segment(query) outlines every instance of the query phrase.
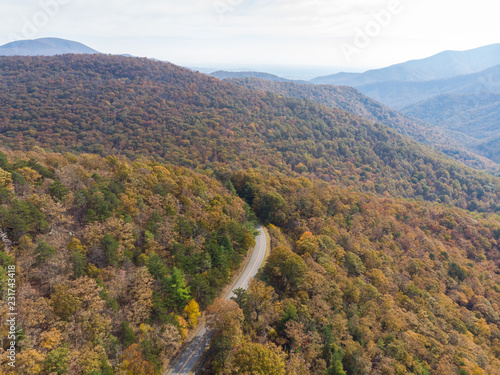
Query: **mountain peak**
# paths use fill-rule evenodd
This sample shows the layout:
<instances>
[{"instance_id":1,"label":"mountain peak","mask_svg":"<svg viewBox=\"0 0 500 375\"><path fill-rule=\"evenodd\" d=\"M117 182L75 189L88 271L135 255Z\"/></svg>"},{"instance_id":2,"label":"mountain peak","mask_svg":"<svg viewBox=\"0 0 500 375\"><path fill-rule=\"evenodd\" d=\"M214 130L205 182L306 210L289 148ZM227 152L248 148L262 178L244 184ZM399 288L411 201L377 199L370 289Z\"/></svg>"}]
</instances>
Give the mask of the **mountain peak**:
<instances>
[{"instance_id":1,"label":"mountain peak","mask_svg":"<svg viewBox=\"0 0 500 375\"><path fill-rule=\"evenodd\" d=\"M445 51L424 59L414 60L403 63L392 65L385 68L369 70L363 73L342 73L316 78L310 81L313 83L320 84L325 84L346 85L358 88L363 85L392 81L405 81L418 82L451 78L456 76L476 73L492 67L498 65L500 58L500 43L463 51Z\"/></svg>"},{"instance_id":2,"label":"mountain peak","mask_svg":"<svg viewBox=\"0 0 500 375\"><path fill-rule=\"evenodd\" d=\"M98 54L99 52L81 43L73 41L57 38L40 38L40 39L16 41L0 46L0 56L51 56L65 54Z\"/></svg>"}]
</instances>

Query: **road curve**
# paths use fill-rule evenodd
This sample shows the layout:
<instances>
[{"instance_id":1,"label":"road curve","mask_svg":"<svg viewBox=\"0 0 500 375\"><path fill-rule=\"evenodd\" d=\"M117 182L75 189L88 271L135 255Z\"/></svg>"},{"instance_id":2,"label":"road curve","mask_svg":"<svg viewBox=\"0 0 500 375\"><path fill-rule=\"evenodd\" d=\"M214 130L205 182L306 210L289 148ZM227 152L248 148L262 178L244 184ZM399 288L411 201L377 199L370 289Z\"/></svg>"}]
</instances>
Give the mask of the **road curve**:
<instances>
[{"instance_id":1,"label":"road curve","mask_svg":"<svg viewBox=\"0 0 500 375\"><path fill-rule=\"evenodd\" d=\"M195 336L179 358L173 365L164 375L188 375L193 371L200 358L208 347L210 340L211 332L206 330L205 323L198 330ZM240 288L247 289L250 280L255 276L265 260L267 244L266 234L262 227L258 227L259 234L256 238L256 244L252 252L251 257L242 273L234 283L225 298L227 300L234 296L233 290Z\"/></svg>"}]
</instances>

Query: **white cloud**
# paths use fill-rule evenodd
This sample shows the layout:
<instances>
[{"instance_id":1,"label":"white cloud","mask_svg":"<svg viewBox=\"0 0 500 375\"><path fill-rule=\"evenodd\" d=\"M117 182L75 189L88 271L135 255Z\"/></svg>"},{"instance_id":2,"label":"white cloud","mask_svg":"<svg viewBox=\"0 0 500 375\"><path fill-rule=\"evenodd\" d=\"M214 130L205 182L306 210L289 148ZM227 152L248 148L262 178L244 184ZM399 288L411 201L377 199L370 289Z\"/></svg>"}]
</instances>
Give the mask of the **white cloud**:
<instances>
[{"instance_id":1,"label":"white cloud","mask_svg":"<svg viewBox=\"0 0 500 375\"><path fill-rule=\"evenodd\" d=\"M43 7L40 2L64 2L55 16L37 30L36 37L53 36L78 40L104 52L133 54L160 58L183 64L221 63L225 62L326 65L343 65L347 63L340 52L339 44L352 41L357 30L366 26L376 12L387 9L390 0L107 0L0 0L0 44L6 43L10 33L21 34L23 29ZM488 0L476 0L472 3L453 0L400 0L404 10L392 19L360 54L356 55L352 62L353 66L380 66L413 58L423 57L445 49L465 49L500 41L497 23L498 5ZM222 16L216 11L215 4L227 4Z\"/></svg>"}]
</instances>

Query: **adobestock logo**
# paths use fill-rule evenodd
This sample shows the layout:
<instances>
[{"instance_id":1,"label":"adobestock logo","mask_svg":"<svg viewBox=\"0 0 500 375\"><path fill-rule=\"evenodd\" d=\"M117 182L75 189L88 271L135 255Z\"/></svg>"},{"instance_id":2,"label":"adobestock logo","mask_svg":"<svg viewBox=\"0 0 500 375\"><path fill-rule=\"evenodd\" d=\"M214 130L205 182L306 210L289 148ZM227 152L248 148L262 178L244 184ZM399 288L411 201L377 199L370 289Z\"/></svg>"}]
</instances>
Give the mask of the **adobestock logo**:
<instances>
[{"instance_id":1,"label":"adobestock logo","mask_svg":"<svg viewBox=\"0 0 500 375\"><path fill-rule=\"evenodd\" d=\"M9 40L12 42L25 39L34 39L41 30L49 25L51 20L59 14L61 7L66 5L72 0L41 0L38 2L39 8L31 17L22 16L22 26L19 33L9 33Z\"/></svg>"},{"instance_id":2,"label":"adobestock logo","mask_svg":"<svg viewBox=\"0 0 500 375\"><path fill-rule=\"evenodd\" d=\"M216 0L213 2L213 6L218 16L220 21L224 21L224 17L227 13L234 12L237 7L242 4L245 0Z\"/></svg>"},{"instance_id":3,"label":"adobestock logo","mask_svg":"<svg viewBox=\"0 0 500 375\"><path fill-rule=\"evenodd\" d=\"M356 28L354 38L352 43L342 43L340 47L345 58L348 62L352 62L352 56L360 53L371 44L373 40L381 35L384 29L390 25L394 16L400 14L403 10L403 6L399 0L391 0L385 9L371 15L371 20L366 23L362 28Z\"/></svg>"}]
</instances>

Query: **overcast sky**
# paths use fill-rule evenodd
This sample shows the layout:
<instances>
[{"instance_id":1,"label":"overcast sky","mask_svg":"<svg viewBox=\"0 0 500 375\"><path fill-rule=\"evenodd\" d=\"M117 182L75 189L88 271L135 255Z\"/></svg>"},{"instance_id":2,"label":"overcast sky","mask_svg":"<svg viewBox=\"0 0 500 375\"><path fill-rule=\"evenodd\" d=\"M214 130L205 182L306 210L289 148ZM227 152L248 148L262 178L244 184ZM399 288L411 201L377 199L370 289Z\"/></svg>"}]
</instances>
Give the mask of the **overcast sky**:
<instances>
[{"instance_id":1,"label":"overcast sky","mask_svg":"<svg viewBox=\"0 0 500 375\"><path fill-rule=\"evenodd\" d=\"M104 53L123 53L166 60L185 66L212 67L300 66L326 67L325 71L349 70L354 71L383 66L429 56L447 49L462 50L500 42L500 28L498 24L499 5L491 0L290 0L38 0L1 0L0 45L16 39L47 37L58 37L79 41Z\"/></svg>"}]
</instances>

